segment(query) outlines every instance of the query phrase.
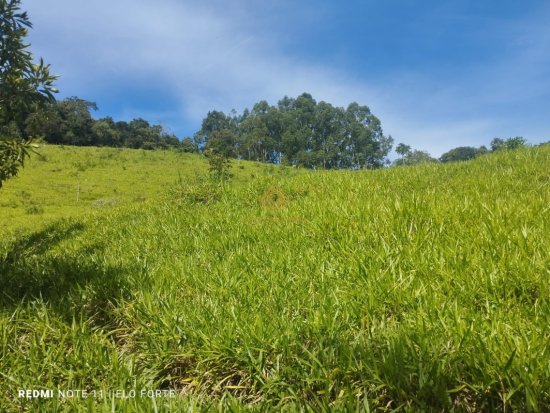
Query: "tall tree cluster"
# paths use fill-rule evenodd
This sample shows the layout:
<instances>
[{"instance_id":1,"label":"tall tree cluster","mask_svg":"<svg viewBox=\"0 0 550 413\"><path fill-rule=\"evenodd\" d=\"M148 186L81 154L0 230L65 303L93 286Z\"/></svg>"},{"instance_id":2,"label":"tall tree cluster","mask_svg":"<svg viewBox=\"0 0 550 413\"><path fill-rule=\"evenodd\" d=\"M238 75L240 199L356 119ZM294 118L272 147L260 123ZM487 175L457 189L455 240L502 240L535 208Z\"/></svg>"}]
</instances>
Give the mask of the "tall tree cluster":
<instances>
[{"instance_id":1,"label":"tall tree cluster","mask_svg":"<svg viewBox=\"0 0 550 413\"><path fill-rule=\"evenodd\" d=\"M347 108L337 107L323 101L317 102L309 93L304 93L296 98L283 97L275 107L263 100L255 104L251 110L246 109L239 115L233 111L228 114L218 111L210 111L203 121L201 129L194 136L195 146L201 150L212 151L241 159L301 166L312 168L342 169L378 168L387 163L387 156L392 146L393 138L384 135L379 119L373 115L368 107L353 103L349 104Z\"/></svg>"}]
</instances>

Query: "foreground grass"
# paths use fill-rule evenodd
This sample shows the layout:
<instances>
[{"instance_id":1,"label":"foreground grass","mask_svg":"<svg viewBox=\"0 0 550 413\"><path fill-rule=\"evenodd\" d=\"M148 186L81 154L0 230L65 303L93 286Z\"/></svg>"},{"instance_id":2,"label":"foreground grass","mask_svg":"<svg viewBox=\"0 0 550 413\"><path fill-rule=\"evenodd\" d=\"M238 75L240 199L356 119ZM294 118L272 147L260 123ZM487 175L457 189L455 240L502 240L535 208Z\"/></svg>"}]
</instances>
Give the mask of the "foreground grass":
<instances>
[{"instance_id":1,"label":"foreground grass","mask_svg":"<svg viewBox=\"0 0 550 413\"><path fill-rule=\"evenodd\" d=\"M9 237L0 248L0 404L13 411L209 411L213 410L360 411L444 411L547 411L550 404L550 255L550 148L539 148L490 156L466 163L441 166L433 165L368 172L301 172L291 177L286 170L228 187L181 183L164 189L155 202L133 204L89 216L56 221L40 229ZM97 393L89 398L18 399L17 389L86 389ZM174 389L177 397L120 397L114 390Z\"/></svg>"}]
</instances>

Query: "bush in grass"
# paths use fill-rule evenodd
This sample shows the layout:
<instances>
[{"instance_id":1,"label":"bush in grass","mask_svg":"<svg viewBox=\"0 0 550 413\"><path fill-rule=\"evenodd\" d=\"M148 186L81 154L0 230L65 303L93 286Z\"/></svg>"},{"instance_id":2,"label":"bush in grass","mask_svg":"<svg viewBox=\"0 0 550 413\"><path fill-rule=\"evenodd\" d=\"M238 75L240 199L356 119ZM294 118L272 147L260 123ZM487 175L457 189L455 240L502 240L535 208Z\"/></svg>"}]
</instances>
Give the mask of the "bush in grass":
<instances>
[{"instance_id":1,"label":"bush in grass","mask_svg":"<svg viewBox=\"0 0 550 413\"><path fill-rule=\"evenodd\" d=\"M223 182L227 180L233 176L230 172L231 166L231 160L225 155L208 149L205 153L208 160L209 166L210 177L216 181Z\"/></svg>"}]
</instances>

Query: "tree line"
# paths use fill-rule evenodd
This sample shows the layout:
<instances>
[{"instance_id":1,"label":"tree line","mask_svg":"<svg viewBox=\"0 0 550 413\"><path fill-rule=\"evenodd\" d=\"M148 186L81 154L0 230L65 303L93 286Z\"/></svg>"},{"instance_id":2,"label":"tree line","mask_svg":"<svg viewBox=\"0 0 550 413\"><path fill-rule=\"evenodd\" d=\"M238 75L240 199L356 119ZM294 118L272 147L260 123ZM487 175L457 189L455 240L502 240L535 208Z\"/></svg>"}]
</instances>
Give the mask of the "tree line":
<instances>
[{"instance_id":1,"label":"tree line","mask_svg":"<svg viewBox=\"0 0 550 413\"><path fill-rule=\"evenodd\" d=\"M75 97L60 100L41 107L28 115L21 125L19 133L23 136L40 136L47 142L53 144L61 144L81 146L102 146L153 149L183 148L183 144L176 136L165 131L161 125L153 125L141 118L134 119L129 122L123 121L115 121L111 116L95 120L90 112L98 109L96 103L88 101Z\"/></svg>"},{"instance_id":2,"label":"tree line","mask_svg":"<svg viewBox=\"0 0 550 413\"><path fill-rule=\"evenodd\" d=\"M396 147L395 151L400 157L393 162L394 166L411 165L429 162L440 162L444 163L451 162L467 161L488 153L504 150L512 150L527 146L527 142L523 137L517 136L504 139L502 138L494 138L491 142L489 149L483 145L479 147L463 146L454 148L443 154L438 159L434 158L426 151L412 149L410 145L399 143Z\"/></svg>"},{"instance_id":3,"label":"tree line","mask_svg":"<svg viewBox=\"0 0 550 413\"><path fill-rule=\"evenodd\" d=\"M203 119L201 129L191 138L180 139L173 134L166 132L161 125L154 125L141 118L136 118L130 121L116 121L111 117L96 119L92 118L92 111L98 110L97 103L73 97L58 101L49 101L39 106L30 107L27 116L21 116L11 124L11 134L27 139L38 135L48 143L81 146L97 146L124 147L138 149L178 149L187 152L215 153L222 156L271 163L282 163L312 168L343 169L377 168L390 163L387 156L392 147L392 138L383 135L380 122L370 111L368 107L352 103L346 109L323 102L317 103L310 94L304 93L296 99L285 97L275 106L271 106L264 100L254 105L252 110L245 109L240 116L234 111L228 114L218 111L212 111ZM425 151L414 149L402 142L397 145L394 150L399 156L392 164L396 166L417 164L427 162L452 162L469 160L484 154L505 149L515 149L527 145L523 137L495 138L491 141L490 148L465 146L453 148L437 159Z\"/></svg>"},{"instance_id":4,"label":"tree line","mask_svg":"<svg viewBox=\"0 0 550 413\"><path fill-rule=\"evenodd\" d=\"M173 134L168 133L159 125L152 125L140 117L129 122L112 120L111 116L95 120L91 112L97 110L96 103L74 97L48 103L35 108L13 125L16 134L21 137L41 136L47 143L83 146L105 146L150 149L163 149L174 148L189 152L213 153L227 157L271 163L280 163L311 168L342 169L378 168L389 163L387 156L392 147L392 138L384 135L378 118L372 114L368 107L352 102L346 109L323 102L316 102L310 94L304 93L296 98L283 97L276 106L271 106L264 100L255 104L251 110L246 109L239 115L234 111L228 114L220 111L210 111L202 121L201 128L193 137L180 140Z\"/></svg>"}]
</instances>

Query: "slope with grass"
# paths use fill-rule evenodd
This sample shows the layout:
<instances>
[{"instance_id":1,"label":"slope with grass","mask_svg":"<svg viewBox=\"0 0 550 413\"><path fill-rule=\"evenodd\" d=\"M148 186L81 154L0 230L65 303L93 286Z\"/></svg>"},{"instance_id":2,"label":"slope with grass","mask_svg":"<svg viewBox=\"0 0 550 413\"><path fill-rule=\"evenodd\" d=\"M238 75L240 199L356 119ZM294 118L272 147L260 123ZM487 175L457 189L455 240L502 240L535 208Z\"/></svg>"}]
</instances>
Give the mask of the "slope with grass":
<instances>
[{"instance_id":1,"label":"slope with grass","mask_svg":"<svg viewBox=\"0 0 550 413\"><path fill-rule=\"evenodd\" d=\"M69 214L61 207L34 227L14 232L19 218L25 225L27 215L10 221L10 235L0 245L0 405L15 411L117 411L240 410L335 411L364 410L547 411L550 404L550 255L550 146L495 154L460 164L432 165L359 172L317 172L243 164L232 185L218 185L205 180L178 178L177 156L127 151L127 157L143 156L143 165L136 161L135 171L143 172L154 157L174 156L170 172L159 172L169 161L157 161L158 181L130 180L119 207L90 214L76 209ZM86 389L95 395L86 398L18 399L17 389ZM110 180L118 176L108 169L95 182L99 199L107 197ZM177 397L140 397L140 389L174 389ZM40 161L36 160L11 190L18 188ZM189 158L182 163L206 171L196 158ZM57 181L73 191L75 182L68 176ZM84 152L70 152L63 162L69 164ZM123 397L114 390L138 391L136 397ZM133 202L134 193L143 193L149 202ZM40 186L51 200L57 188ZM112 151L95 149L94 160Z\"/></svg>"},{"instance_id":2,"label":"slope with grass","mask_svg":"<svg viewBox=\"0 0 550 413\"><path fill-rule=\"evenodd\" d=\"M55 219L80 216L92 213L100 213L118 207L157 200L165 196L169 188L189 183L196 183L207 173L208 167L207 163L201 156L174 151L153 151L113 148L79 147L43 145L17 177L6 182L0 197L0 232L7 233L29 229L35 229ZM256 163L236 161L232 170L236 184L266 172L271 168Z\"/></svg>"}]
</instances>

